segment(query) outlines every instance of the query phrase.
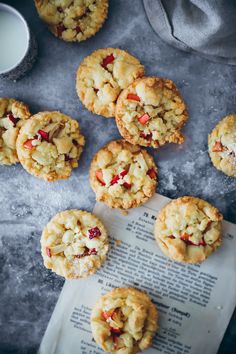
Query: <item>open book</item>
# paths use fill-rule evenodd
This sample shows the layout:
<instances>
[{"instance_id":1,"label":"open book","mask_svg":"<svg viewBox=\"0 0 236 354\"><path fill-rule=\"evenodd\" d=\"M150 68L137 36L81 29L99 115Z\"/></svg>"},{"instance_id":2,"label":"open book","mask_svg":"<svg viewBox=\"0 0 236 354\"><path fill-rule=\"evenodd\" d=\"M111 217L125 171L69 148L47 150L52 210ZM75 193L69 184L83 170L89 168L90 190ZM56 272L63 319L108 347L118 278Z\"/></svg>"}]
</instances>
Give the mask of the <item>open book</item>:
<instances>
[{"instance_id":1,"label":"open book","mask_svg":"<svg viewBox=\"0 0 236 354\"><path fill-rule=\"evenodd\" d=\"M99 354L104 353L93 340L90 328L90 317L91 309L100 296L115 287L131 286L147 292L157 306L159 314L159 329L154 339L152 348L144 352L150 354L164 353L169 354L197 354L201 353L212 354L216 353L236 304L236 225L223 220L223 242L221 247L204 262L200 265L190 265L173 262L164 256L159 249L153 235L153 226L158 210L170 201L167 197L156 194L149 202L138 208L130 210L127 215L122 215L119 210L110 209L103 204L97 203L93 212L100 218L107 228L110 238L110 249L108 258L104 265L95 275L83 280L74 280L66 281L44 336L38 354Z\"/></svg>"}]
</instances>

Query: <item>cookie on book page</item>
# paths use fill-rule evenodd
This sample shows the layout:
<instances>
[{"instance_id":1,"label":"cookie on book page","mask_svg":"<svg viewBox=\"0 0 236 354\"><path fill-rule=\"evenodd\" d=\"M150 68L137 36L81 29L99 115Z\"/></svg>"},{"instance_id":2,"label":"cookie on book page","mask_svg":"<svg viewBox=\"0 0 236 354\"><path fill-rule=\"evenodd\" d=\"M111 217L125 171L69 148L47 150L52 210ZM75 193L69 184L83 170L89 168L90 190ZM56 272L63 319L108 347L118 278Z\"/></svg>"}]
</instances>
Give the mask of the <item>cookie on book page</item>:
<instances>
[{"instance_id":1,"label":"cookie on book page","mask_svg":"<svg viewBox=\"0 0 236 354\"><path fill-rule=\"evenodd\" d=\"M20 128L22 127L26 120L30 118L30 114L28 106L24 103L11 98L0 98L0 165L11 165L19 162L16 150L16 141Z\"/></svg>"},{"instance_id":2,"label":"cookie on book page","mask_svg":"<svg viewBox=\"0 0 236 354\"><path fill-rule=\"evenodd\" d=\"M96 200L106 203L109 207L114 208L127 209L139 206L147 201L155 192L157 184L157 168L153 159L147 152L146 150L138 146L133 145L123 140L118 140L116 141L112 141L97 152L92 161L90 168L90 184L96 195Z\"/></svg>"},{"instance_id":3,"label":"cookie on book page","mask_svg":"<svg viewBox=\"0 0 236 354\"><path fill-rule=\"evenodd\" d=\"M78 161L82 152L85 141L83 136L80 132L79 123L75 120L68 116L59 112L53 111L55 112L40 112L31 117L25 124L20 131L16 144L18 157L23 167L30 173L35 176L50 182L61 179L67 179L70 177L72 170L78 166Z\"/></svg>"},{"instance_id":4,"label":"cookie on book page","mask_svg":"<svg viewBox=\"0 0 236 354\"><path fill-rule=\"evenodd\" d=\"M137 144L143 146L148 146L156 148L167 143L176 143L180 144L184 142L184 137L180 131L188 119L188 115L185 104L181 96L174 83L170 80L157 77L143 77L135 81L122 91L117 101L115 114L117 126L123 138L133 144Z\"/></svg>"},{"instance_id":5,"label":"cookie on book page","mask_svg":"<svg viewBox=\"0 0 236 354\"><path fill-rule=\"evenodd\" d=\"M65 41L72 42L80 42L94 35L99 31L107 17L108 13L108 0L66 0L34 0L39 16L48 26L51 32L57 37Z\"/></svg>"},{"instance_id":6,"label":"cookie on book page","mask_svg":"<svg viewBox=\"0 0 236 354\"><path fill-rule=\"evenodd\" d=\"M160 248L165 255L174 260L179 262L194 263L199 263L203 261L217 249L221 244L221 222L223 217L219 210L204 200L190 196L184 196L172 201L160 210L156 220L154 232L156 240Z\"/></svg>"},{"instance_id":7,"label":"cookie on book page","mask_svg":"<svg viewBox=\"0 0 236 354\"><path fill-rule=\"evenodd\" d=\"M109 353L116 354L120 353L135 354L150 347L157 328L158 313L156 308L147 294L133 288L115 288L100 298L93 308L91 318L91 323L92 333L95 340L101 347L104 350Z\"/></svg>"},{"instance_id":8,"label":"cookie on book page","mask_svg":"<svg viewBox=\"0 0 236 354\"><path fill-rule=\"evenodd\" d=\"M78 69L77 74L76 87L79 98L88 110L105 117L115 117L115 112L116 102L120 92L124 89L136 79L144 75L144 68L139 61L139 60L125 51L117 48L106 48L97 50L83 60Z\"/></svg>"},{"instance_id":9,"label":"cookie on book page","mask_svg":"<svg viewBox=\"0 0 236 354\"><path fill-rule=\"evenodd\" d=\"M97 269L101 267L106 258L108 250L108 237L106 229L100 220L93 214L85 211L73 209L75 210L66 210L55 215L46 226L43 231L41 239L41 251L43 258L45 267L62 276L68 279L83 278L95 273Z\"/></svg>"},{"instance_id":10,"label":"cookie on book page","mask_svg":"<svg viewBox=\"0 0 236 354\"><path fill-rule=\"evenodd\" d=\"M215 167L227 175L232 177L236 177L236 114L226 116L226 117L219 122L213 130L211 134L209 134L208 140L209 154L212 162Z\"/></svg>"}]
</instances>

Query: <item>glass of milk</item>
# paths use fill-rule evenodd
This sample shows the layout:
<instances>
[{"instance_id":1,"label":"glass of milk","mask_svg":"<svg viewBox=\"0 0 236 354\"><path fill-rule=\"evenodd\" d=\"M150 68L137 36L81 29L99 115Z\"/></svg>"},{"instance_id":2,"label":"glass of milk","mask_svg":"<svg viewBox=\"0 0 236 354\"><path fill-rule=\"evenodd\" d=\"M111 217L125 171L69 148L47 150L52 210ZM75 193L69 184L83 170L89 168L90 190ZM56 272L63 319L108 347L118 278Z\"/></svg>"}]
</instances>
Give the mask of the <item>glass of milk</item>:
<instances>
[{"instance_id":1,"label":"glass of milk","mask_svg":"<svg viewBox=\"0 0 236 354\"><path fill-rule=\"evenodd\" d=\"M0 3L0 78L4 78L16 80L23 76L27 71L31 69L36 58L37 54L37 43L24 18L17 10L10 6L2 3Z\"/></svg>"}]
</instances>

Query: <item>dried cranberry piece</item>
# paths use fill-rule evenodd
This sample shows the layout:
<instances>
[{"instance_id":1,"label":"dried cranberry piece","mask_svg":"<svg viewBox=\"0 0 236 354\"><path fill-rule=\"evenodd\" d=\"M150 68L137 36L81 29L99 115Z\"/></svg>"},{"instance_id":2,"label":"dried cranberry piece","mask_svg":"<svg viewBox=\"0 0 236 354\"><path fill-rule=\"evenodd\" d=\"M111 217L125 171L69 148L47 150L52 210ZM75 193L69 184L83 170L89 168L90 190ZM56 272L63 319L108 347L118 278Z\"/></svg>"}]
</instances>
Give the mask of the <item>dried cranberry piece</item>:
<instances>
[{"instance_id":1,"label":"dried cranberry piece","mask_svg":"<svg viewBox=\"0 0 236 354\"><path fill-rule=\"evenodd\" d=\"M212 152L222 152L224 150L223 147L222 143L219 141L217 141L214 145L212 149Z\"/></svg>"},{"instance_id":2,"label":"dried cranberry piece","mask_svg":"<svg viewBox=\"0 0 236 354\"><path fill-rule=\"evenodd\" d=\"M85 246L85 250L83 254L77 255L76 254L75 258L79 258L79 259L84 257L87 256L92 255L96 255L97 253L97 252L96 248L92 248L90 249L86 247Z\"/></svg>"},{"instance_id":3,"label":"dried cranberry piece","mask_svg":"<svg viewBox=\"0 0 236 354\"><path fill-rule=\"evenodd\" d=\"M96 255L97 254L97 250L94 248L90 249L89 248L88 255Z\"/></svg>"},{"instance_id":4,"label":"dried cranberry piece","mask_svg":"<svg viewBox=\"0 0 236 354\"><path fill-rule=\"evenodd\" d=\"M103 186L107 185L106 184L103 178L103 175L102 170L97 170L96 173L96 177L98 180L102 185Z\"/></svg>"},{"instance_id":5,"label":"dried cranberry piece","mask_svg":"<svg viewBox=\"0 0 236 354\"><path fill-rule=\"evenodd\" d=\"M147 175L152 179L155 179L157 175L155 170L153 169L155 168L152 168L147 171Z\"/></svg>"},{"instance_id":6,"label":"dried cranberry piece","mask_svg":"<svg viewBox=\"0 0 236 354\"><path fill-rule=\"evenodd\" d=\"M213 221L209 220L205 229L204 232L205 233L210 229L212 222Z\"/></svg>"},{"instance_id":7,"label":"dried cranberry piece","mask_svg":"<svg viewBox=\"0 0 236 354\"><path fill-rule=\"evenodd\" d=\"M145 125L148 121L150 118L149 114L148 113L144 113L141 117L138 118L138 121L143 125Z\"/></svg>"},{"instance_id":8,"label":"dried cranberry piece","mask_svg":"<svg viewBox=\"0 0 236 354\"><path fill-rule=\"evenodd\" d=\"M58 25L57 28L57 36L60 37L61 37L61 36L64 30L65 32L66 28L63 23L62 23Z\"/></svg>"},{"instance_id":9,"label":"dried cranberry piece","mask_svg":"<svg viewBox=\"0 0 236 354\"><path fill-rule=\"evenodd\" d=\"M7 113L7 116L9 120L13 123L14 127L15 127L17 123L20 119L19 118L15 118L11 112Z\"/></svg>"},{"instance_id":10,"label":"dried cranberry piece","mask_svg":"<svg viewBox=\"0 0 236 354\"><path fill-rule=\"evenodd\" d=\"M206 246L206 244L204 238L197 244L194 243L190 240L189 239L190 235L186 233L182 234L184 235L181 235L180 239L183 241L188 245L198 246L203 245L201 246Z\"/></svg>"},{"instance_id":11,"label":"dried cranberry piece","mask_svg":"<svg viewBox=\"0 0 236 354\"><path fill-rule=\"evenodd\" d=\"M45 130L40 130L42 129L38 130L38 134L42 137L41 138L49 142L49 133L44 131Z\"/></svg>"},{"instance_id":12,"label":"dried cranberry piece","mask_svg":"<svg viewBox=\"0 0 236 354\"><path fill-rule=\"evenodd\" d=\"M119 181L120 177L119 175L115 175L112 179L110 184L113 185L117 183Z\"/></svg>"},{"instance_id":13,"label":"dried cranberry piece","mask_svg":"<svg viewBox=\"0 0 236 354\"><path fill-rule=\"evenodd\" d=\"M115 58L113 54L111 54L109 55L103 59L102 64L101 62L102 67L106 69L108 64L109 64L113 62Z\"/></svg>"},{"instance_id":14,"label":"dried cranberry piece","mask_svg":"<svg viewBox=\"0 0 236 354\"><path fill-rule=\"evenodd\" d=\"M71 161L73 159L67 154L65 154L65 161Z\"/></svg>"},{"instance_id":15,"label":"dried cranberry piece","mask_svg":"<svg viewBox=\"0 0 236 354\"><path fill-rule=\"evenodd\" d=\"M61 13L65 12L64 11L63 8L59 6L58 8L57 6L57 11Z\"/></svg>"},{"instance_id":16,"label":"dried cranberry piece","mask_svg":"<svg viewBox=\"0 0 236 354\"><path fill-rule=\"evenodd\" d=\"M126 189L131 189L132 185L126 182L124 182L123 185Z\"/></svg>"},{"instance_id":17,"label":"dried cranberry piece","mask_svg":"<svg viewBox=\"0 0 236 354\"><path fill-rule=\"evenodd\" d=\"M187 240L185 240L181 238L187 245L191 245L198 246L191 241L186 239Z\"/></svg>"},{"instance_id":18,"label":"dried cranberry piece","mask_svg":"<svg viewBox=\"0 0 236 354\"><path fill-rule=\"evenodd\" d=\"M202 241L200 241L198 245L201 246L199 245L206 246L206 243L203 237Z\"/></svg>"},{"instance_id":19,"label":"dried cranberry piece","mask_svg":"<svg viewBox=\"0 0 236 354\"><path fill-rule=\"evenodd\" d=\"M140 97L138 95L131 93L130 92L127 96L128 101L129 100L140 101Z\"/></svg>"},{"instance_id":20,"label":"dried cranberry piece","mask_svg":"<svg viewBox=\"0 0 236 354\"><path fill-rule=\"evenodd\" d=\"M180 237L181 240L185 241L189 239L190 235L187 233L183 233Z\"/></svg>"},{"instance_id":21,"label":"dried cranberry piece","mask_svg":"<svg viewBox=\"0 0 236 354\"><path fill-rule=\"evenodd\" d=\"M53 256L51 255L51 251L49 247L46 247L46 253L48 257L49 257Z\"/></svg>"},{"instance_id":22,"label":"dried cranberry piece","mask_svg":"<svg viewBox=\"0 0 236 354\"><path fill-rule=\"evenodd\" d=\"M77 33L81 33L82 31L80 27L81 26L76 26L76 28L75 29Z\"/></svg>"},{"instance_id":23,"label":"dried cranberry piece","mask_svg":"<svg viewBox=\"0 0 236 354\"><path fill-rule=\"evenodd\" d=\"M128 171L127 170L123 170L120 174L121 177L125 177L123 176L127 175Z\"/></svg>"},{"instance_id":24,"label":"dried cranberry piece","mask_svg":"<svg viewBox=\"0 0 236 354\"><path fill-rule=\"evenodd\" d=\"M106 320L112 318L115 312L115 310L112 310L108 311L104 311L102 314L102 315Z\"/></svg>"},{"instance_id":25,"label":"dried cranberry piece","mask_svg":"<svg viewBox=\"0 0 236 354\"><path fill-rule=\"evenodd\" d=\"M140 133L140 137L141 137L149 141L153 140L152 139L152 133L146 134L142 132Z\"/></svg>"},{"instance_id":26,"label":"dried cranberry piece","mask_svg":"<svg viewBox=\"0 0 236 354\"><path fill-rule=\"evenodd\" d=\"M110 327L110 331L113 336L115 336L119 337L122 333L121 329L112 327Z\"/></svg>"},{"instance_id":27,"label":"dried cranberry piece","mask_svg":"<svg viewBox=\"0 0 236 354\"><path fill-rule=\"evenodd\" d=\"M27 150L32 150L34 147L32 143L35 139L30 139L26 140L23 144L24 148L29 149Z\"/></svg>"},{"instance_id":28,"label":"dried cranberry piece","mask_svg":"<svg viewBox=\"0 0 236 354\"><path fill-rule=\"evenodd\" d=\"M94 239L92 238L98 237L102 234L101 233L100 229L96 226L97 227L94 227L88 230L89 234L89 239Z\"/></svg>"},{"instance_id":29,"label":"dried cranberry piece","mask_svg":"<svg viewBox=\"0 0 236 354\"><path fill-rule=\"evenodd\" d=\"M126 174L127 176L128 171L127 170L123 170L123 171L113 177L110 183L112 185L116 184L120 179L121 178L123 178Z\"/></svg>"}]
</instances>

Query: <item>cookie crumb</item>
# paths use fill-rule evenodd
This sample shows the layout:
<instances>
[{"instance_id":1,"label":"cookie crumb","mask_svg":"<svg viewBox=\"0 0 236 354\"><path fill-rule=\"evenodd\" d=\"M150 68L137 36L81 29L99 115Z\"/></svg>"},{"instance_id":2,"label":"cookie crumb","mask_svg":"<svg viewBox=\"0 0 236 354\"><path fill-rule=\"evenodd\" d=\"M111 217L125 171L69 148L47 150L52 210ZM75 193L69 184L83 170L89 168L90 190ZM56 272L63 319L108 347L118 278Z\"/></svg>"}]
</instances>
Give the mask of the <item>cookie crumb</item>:
<instances>
[{"instance_id":1,"label":"cookie crumb","mask_svg":"<svg viewBox=\"0 0 236 354\"><path fill-rule=\"evenodd\" d=\"M128 214L128 210L120 210L122 215L125 216L129 215Z\"/></svg>"},{"instance_id":2,"label":"cookie crumb","mask_svg":"<svg viewBox=\"0 0 236 354\"><path fill-rule=\"evenodd\" d=\"M116 246L120 246L122 242L121 240L115 240L115 244Z\"/></svg>"}]
</instances>

